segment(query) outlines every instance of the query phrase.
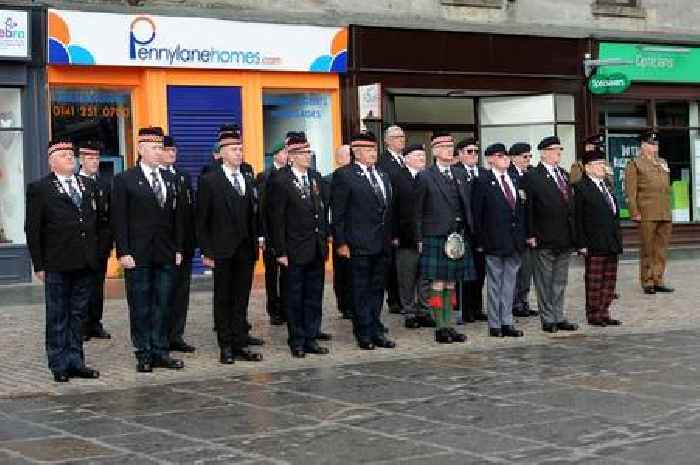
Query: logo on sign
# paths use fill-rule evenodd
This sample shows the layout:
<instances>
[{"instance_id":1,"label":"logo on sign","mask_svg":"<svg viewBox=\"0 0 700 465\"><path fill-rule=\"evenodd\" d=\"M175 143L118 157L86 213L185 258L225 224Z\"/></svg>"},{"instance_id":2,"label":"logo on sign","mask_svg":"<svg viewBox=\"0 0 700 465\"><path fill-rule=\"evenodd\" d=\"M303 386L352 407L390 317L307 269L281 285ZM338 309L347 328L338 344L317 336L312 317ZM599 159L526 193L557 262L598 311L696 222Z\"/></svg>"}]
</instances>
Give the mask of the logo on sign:
<instances>
[{"instance_id":1,"label":"logo on sign","mask_svg":"<svg viewBox=\"0 0 700 465\"><path fill-rule=\"evenodd\" d=\"M628 77L620 72L612 75L604 75L596 74L589 80L588 87L593 94L615 94L624 92L630 85L630 81Z\"/></svg>"},{"instance_id":2,"label":"logo on sign","mask_svg":"<svg viewBox=\"0 0 700 465\"><path fill-rule=\"evenodd\" d=\"M26 31L18 27L18 23L12 16L8 16L5 22L0 30L0 38L5 39L13 39L24 40L26 37Z\"/></svg>"}]
</instances>

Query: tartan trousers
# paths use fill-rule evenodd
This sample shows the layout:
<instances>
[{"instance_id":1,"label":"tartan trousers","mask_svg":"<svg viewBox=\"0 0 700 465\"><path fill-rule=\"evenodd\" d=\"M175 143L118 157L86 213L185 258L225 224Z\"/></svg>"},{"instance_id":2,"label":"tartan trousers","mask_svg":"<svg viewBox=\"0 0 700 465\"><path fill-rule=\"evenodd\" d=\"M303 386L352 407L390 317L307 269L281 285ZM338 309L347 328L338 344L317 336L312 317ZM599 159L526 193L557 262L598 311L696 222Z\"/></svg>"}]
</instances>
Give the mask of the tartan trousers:
<instances>
[{"instance_id":1,"label":"tartan trousers","mask_svg":"<svg viewBox=\"0 0 700 465\"><path fill-rule=\"evenodd\" d=\"M585 260L585 282L586 304L586 313L588 322L593 322L610 319L609 309L614 295L616 285L618 262L618 255L592 256L586 255Z\"/></svg>"}]
</instances>

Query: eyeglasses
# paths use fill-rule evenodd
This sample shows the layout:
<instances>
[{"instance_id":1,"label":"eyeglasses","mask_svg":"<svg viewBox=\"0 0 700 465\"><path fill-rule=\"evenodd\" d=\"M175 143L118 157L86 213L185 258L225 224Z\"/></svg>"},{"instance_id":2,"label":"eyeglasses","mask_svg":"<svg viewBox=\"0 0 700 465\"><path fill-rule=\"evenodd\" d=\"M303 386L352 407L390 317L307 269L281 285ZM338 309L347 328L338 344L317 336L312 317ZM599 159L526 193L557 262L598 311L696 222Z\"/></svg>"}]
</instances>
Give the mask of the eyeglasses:
<instances>
[{"instance_id":1,"label":"eyeglasses","mask_svg":"<svg viewBox=\"0 0 700 465\"><path fill-rule=\"evenodd\" d=\"M564 151L564 147L560 146L551 146L544 149L545 150L553 150Z\"/></svg>"},{"instance_id":2,"label":"eyeglasses","mask_svg":"<svg viewBox=\"0 0 700 465\"><path fill-rule=\"evenodd\" d=\"M532 157L532 155L530 154L522 154L520 155L522 158L531 159Z\"/></svg>"},{"instance_id":3,"label":"eyeglasses","mask_svg":"<svg viewBox=\"0 0 700 465\"><path fill-rule=\"evenodd\" d=\"M478 153L478 149L465 149L465 152L468 154L476 154Z\"/></svg>"}]
</instances>

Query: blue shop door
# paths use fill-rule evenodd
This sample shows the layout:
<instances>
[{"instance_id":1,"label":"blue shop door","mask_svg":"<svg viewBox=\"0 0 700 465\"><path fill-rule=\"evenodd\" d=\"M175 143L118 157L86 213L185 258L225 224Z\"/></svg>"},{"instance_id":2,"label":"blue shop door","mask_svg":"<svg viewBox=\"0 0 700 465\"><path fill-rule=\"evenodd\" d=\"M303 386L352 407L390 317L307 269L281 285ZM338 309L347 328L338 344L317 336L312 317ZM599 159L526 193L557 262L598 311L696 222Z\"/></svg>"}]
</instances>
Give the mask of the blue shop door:
<instances>
[{"instance_id":1,"label":"blue shop door","mask_svg":"<svg viewBox=\"0 0 700 465\"><path fill-rule=\"evenodd\" d=\"M215 144L218 129L222 124L233 123L241 124L241 88L235 87L168 86L168 118L169 134L175 139L178 149L177 167L187 171L191 176L195 193L197 189L199 175L203 167L211 162L213 148ZM198 251L193 261L193 274L202 274L204 270Z\"/></svg>"}]
</instances>

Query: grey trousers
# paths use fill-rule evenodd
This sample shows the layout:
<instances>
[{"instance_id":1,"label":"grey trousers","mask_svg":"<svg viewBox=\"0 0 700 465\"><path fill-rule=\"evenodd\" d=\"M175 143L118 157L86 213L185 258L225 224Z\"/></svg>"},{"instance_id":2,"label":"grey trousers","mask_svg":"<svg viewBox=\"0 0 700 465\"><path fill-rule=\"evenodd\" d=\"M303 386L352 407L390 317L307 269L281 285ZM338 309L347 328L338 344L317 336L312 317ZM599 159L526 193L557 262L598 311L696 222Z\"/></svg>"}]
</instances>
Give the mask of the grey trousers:
<instances>
[{"instance_id":1,"label":"grey trousers","mask_svg":"<svg viewBox=\"0 0 700 465\"><path fill-rule=\"evenodd\" d=\"M401 309L408 316L424 313L428 308L427 300L429 293L430 285L429 281L420 278L418 273L419 269L419 260L420 256L416 249L406 248L400 248L397 250L396 263L396 269L398 281L399 300Z\"/></svg>"},{"instance_id":2,"label":"grey trousers","mask_svg":"<svg viewBox=\"0 0 700 465\"><path fill-rule=\"evenodd\" d=\"M533 274L533 257L534 253L532 249L528 248L521 254L521 264L518 271L513 303L513 310L527 310L529 307L529 295Z\"/></svg>"},{"instance_id":3,"label":"grey trousers","mask_svg":"<svg viewBox=\"0 0 700 465\"><path fill-rule=\"evenodd\" d=\"M492 255L486 255L487 299L487 311L489 328L495 328L499 329L503 326L509 326L513 325L512 305L513 301L513 295L515 288L520 261L520 256L516 255L504 257Z\"/></svg>"},{"instance_id":4,"label":"grey trousers","mask_svg":"<svg viewBox=\"0 0 700 465\"><path fill-rule=\"evenodd\" d=\"M569 250L563 251L556 251L548 249L535 249L533 253L534 280L537 294L538 306L542 324L555 324L565 321L564 313L565 293L568 281L569 262L571 254Z\"/></svg>"}]
</instances>

